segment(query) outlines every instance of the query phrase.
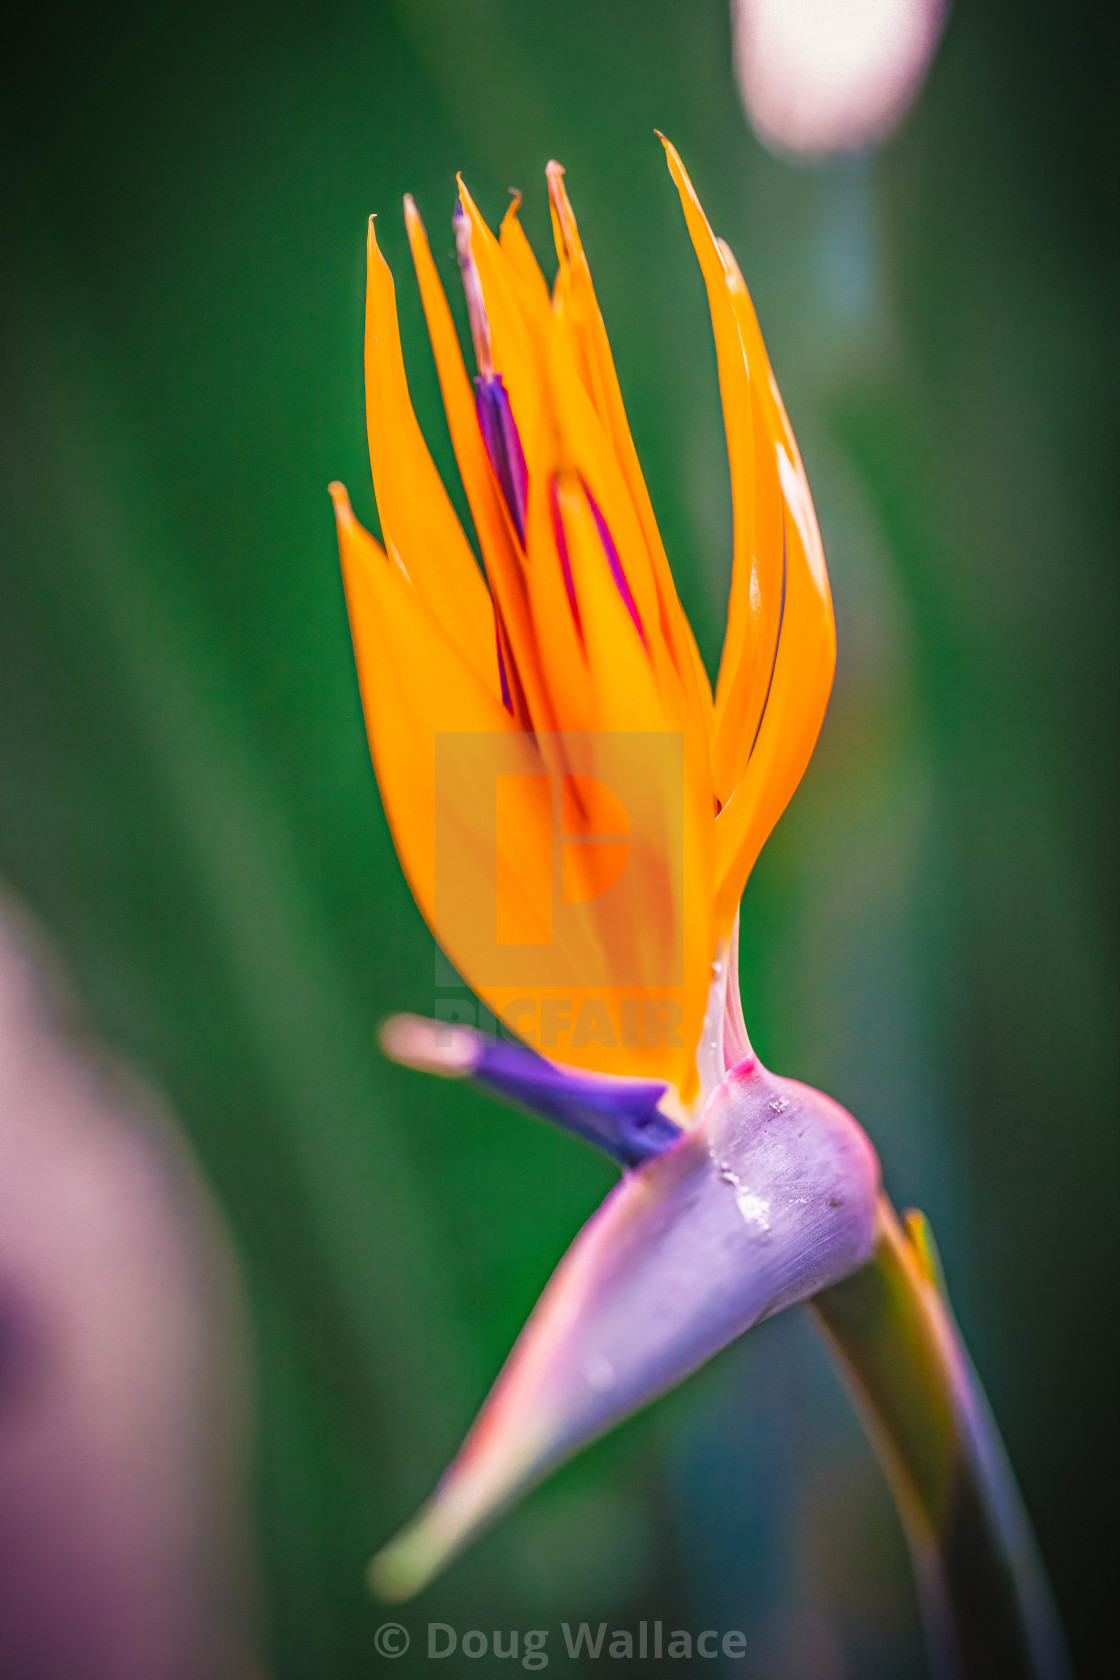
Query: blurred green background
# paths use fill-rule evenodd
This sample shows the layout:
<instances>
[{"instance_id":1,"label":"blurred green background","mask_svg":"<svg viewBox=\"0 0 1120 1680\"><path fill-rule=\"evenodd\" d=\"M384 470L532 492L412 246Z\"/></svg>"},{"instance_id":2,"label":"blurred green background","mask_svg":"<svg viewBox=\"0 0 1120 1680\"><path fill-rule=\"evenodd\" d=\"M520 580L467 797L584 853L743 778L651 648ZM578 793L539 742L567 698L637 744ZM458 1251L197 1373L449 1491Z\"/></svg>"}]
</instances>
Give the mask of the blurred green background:
<instances>
[{"instance_id":1,"label":"blurred green background","mask_svg":"<svg viewBox=\"0 0 1120 1680\"><path fill-rule=\"evenodd\" d=\"M539 255L549 251L543 165L564 161L669 555L709 664L717 660L728 577L730 510L712 348L700 281L653 125L672 136L750 284L817 500L837 603L840 671L819 753L747 890L742 975L748 1022L765 1062L828 1089L859 1114L881 1151L891 1194L933 1218L962 1326L1001 1421L1085 1675L1111 1626L1115 1215L1114 942L1115 511L1111 479L1112 241L1101 21L1086 4L959 0L923 97L902 132L876 155L807 169L774 160L751 138L731 76L728 15L720 0L377 0L258 4L26 9L0 109L7 223L0 318L3 532L0 616L0 875L53 937L99 1032L170 1096L234 1237L251 1311L256 1421L251 1481L266 1669L284 1680L353 1680L383 1671L361 1574L370 1552L431 1488L555 1261L614 1175L583 1145L468 1092L387 1066L374 1033L390 1009L432 1010L433 948L394 859L366 752L325 484L340 476L372 524L360 376L365 219L372 208L395 275L414 399L460 505L398 208L414 192L448 279L455 169L495 220L516 183ZM764 1325L697 1378L556 1477L400 1617L490 1629L589 1621L745 1628L748 1680L877 1680L925 1673L908 1564L882 1478L803 1314ZM419 1635L395 1675L430 1674Z\"/></svg>"}]
</instances>

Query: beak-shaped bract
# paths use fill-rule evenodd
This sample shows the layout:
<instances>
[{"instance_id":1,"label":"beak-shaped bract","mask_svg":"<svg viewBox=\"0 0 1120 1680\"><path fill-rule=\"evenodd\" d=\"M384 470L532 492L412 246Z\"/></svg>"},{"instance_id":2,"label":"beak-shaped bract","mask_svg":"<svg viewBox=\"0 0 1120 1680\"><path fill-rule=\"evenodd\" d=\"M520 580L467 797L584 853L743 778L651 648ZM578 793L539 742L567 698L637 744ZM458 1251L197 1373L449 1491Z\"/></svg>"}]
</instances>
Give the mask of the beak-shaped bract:
<instances>
[{"instance_id":1,"label":"beak-shaped bract","mask_svg":"<svg viewBox=\"0 0 1120 1680\"><path fill-rule=\"evenodd\" d=\"M712 1094L699 1123L674 1146L627 1174L576 1239L539 1301L458 1457L414 1522L374 1560L370 1577L381 1596L399 1599L418 1590L474 1532L558 1462L696 1368L753 1324L841 1279L867 1260L872 1250L879 1177L875 1154L858 1124L837 1104L814 1090L768 1073L749 1055Z\"/></svg>"}]
</instances>

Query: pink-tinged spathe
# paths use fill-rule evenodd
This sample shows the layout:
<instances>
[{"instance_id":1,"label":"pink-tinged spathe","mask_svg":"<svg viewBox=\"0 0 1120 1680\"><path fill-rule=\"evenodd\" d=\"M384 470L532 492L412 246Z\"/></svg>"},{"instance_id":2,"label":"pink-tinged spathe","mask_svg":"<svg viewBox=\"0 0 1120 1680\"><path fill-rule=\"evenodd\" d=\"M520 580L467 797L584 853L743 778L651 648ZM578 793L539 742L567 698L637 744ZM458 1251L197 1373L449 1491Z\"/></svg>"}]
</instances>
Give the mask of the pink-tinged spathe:
<instances>
[{"instance_id":1,"label":"pink-tinged spathe","mask_svg":"<svg viewBox=\"0 0 1120 1680\"><path fill-rule=\"evenodd\" d=\"M769 1073L748 1048L710 1092L698 1123L626 1175L574 1241L533 1312L457 1458L418 1517L373 1562L370 1579L381 1597L404 1598L417 1591L485 1524L558 1463L688 1374L753 1325L846 1276L870 1259L881 1178L875 1152L857 1122L836 1102L807 1086ZM418 1053L417 1026L399 1025L387 1037L401 1059L449 1073L473 1073L479 1035L459 1029L440 1069L434 1033L426 1040L428 1060ZM612 1100L612 1081L585 1081L604 1086L603 1102ZM412 1032L411 1055L402 1040Z\"/></svg>"}]
</instances>

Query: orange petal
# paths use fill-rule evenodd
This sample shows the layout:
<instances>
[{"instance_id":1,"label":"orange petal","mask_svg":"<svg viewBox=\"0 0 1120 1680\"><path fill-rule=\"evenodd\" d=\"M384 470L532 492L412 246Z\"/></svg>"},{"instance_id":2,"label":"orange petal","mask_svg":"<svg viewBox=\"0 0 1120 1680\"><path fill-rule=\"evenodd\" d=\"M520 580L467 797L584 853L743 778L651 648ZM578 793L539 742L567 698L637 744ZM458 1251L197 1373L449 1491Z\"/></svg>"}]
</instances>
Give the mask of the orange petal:
<instances>
[{"instance_id":1,"label":"orange petal","mask_svg":"<svg viewBox=\"0 0 1120 1680\"><path fill-rule=\"evenodd\" d=\"M662 630L690 703L707 730L711 705L710 687L688 620L681 608L629 427L608 338L578 228L564 184L562 166L551 162L547 172L558 255L567 269L572 300L578 314L583 353L589 372L589 386L602 422L610 438L643 532L658 598Z\"/></svg>"},{"instance_id":2,"label":"orange petal","mask_svg":"<svg viewBox=\"0 0 1120 1680\"><path fill-rule=\"evenodd\" d=\"M823 721L835 665L835 630L824 556L803 466L776 386L747 289L730 249L713 235L678 153L662 138L706 284L716 342L735 511L734 573L717 697L713 773L723 807L717 820L717 932L727 935L749 871L802 776Z\"/></svg>"},{"instance_id":3,"label":"orange petal","mask_svg":"<svg viewBox=\"0 0 1120 1680\"><path fill-rule=\"evenodd\" d=\"M588 678L586 651L581 630L566 588L553 520L550 488L552 455L541 451L529 459L529 497L526 530L527 547L526 586L534 632L541 681L549 697L556 731L582 731L596 728L594 701Z\"/></svg>"},{"instance_id":4,"label":"orange petal","mask_svg":"<svg viewBox=\"0 0 1120 1680\"><path fill-rule=\"evenodd\" d=\"M782 598L782 557L779 490L770 445L756 439L756 408L765 401L771 377L750 301L737 269L731 274L675 147L661 136L705 282L715 341L731 481L734 522L733 566L727 625L716 698L716 725L712 756L715 791L723 804L732 796L752 749L772 669Z\"/></svg>"},{"instance_id":5,"label":"orange petal","mask_svg":"<svg viewBox=\"0 0 1120 1680\"><path fill-rule=\"evenodd\" d=\"M474 557L426 446L410 401L401 349L392 277L378 247L371 217L368 242L365 353L367 425L375 494L386 545L454 646L474 672L497 692L498 683L490 601Z\"/></svg>"},{"instance_id":6,"label":"orange petal","mask_svg":"<svg viewBox=\"0 0 1120 1680\"><path fill-rule=\"evenodd\" d=\"M594 716L602 729L664 729L677 726L663 706L648 654L615 583L584 489L576 473L570 467L558 479L558 502L567 542L594 697Z\"/></svg>"},{"instance_id":7,"label":"orange petal","mask_svg":"<svg viewBox=\"0 0 1120 1680\"><path fill-rule=\"evenodd\" d=\"M564 466L575 471L594 498L609 531L642 626L648 656L660 700L674 726L683 731L692 779L704 810L713 811L708 730L692 689L683 682L665 641L657 594L642 530L612 445L581 382L573 371L572 338L566 299L558 297L548 366L549 390L560 434L560 453Z\"/></svg>"},{"instance_id":8,"label":"orange petal","mask_svg":"<svg viewBox=\"0 0 1120 1680\"><path fill-rule=\"evenodd\" d=\"M595 698L596 729L604 734L659 734L666 743L666 765L656 786L633 788L630 816L636 838L631 869L650 869L649 906L660 905L673 922L657 925L652 910L647 921L637 918L633 925L604 924L603 940L607 948L643 965L648 986L666 984L665 951L679 950L683 1048L666 1054L666 1069L687 1103L695 1088L695 1054L704 1015L715 943L711 927L713 821L707 779L698 789L678 719L665 710L647 654L614 581L583 486L570 475L561 475L557 488L558 505L566 537L586 649L589 679ZM680 741L679 752L669 763L669 742ZM600 909L609 916L610 904L604 898Z\"/></svg>"},{"instance_id":9,"label":"orange petal","mask_svg":"<svg viewBox=\"0 0 1120 1680\"><path fill-rule=\"evenodd\" d=\"M472 742L505 741L501 755L513 777L541 775L543 768L531 736L519 729L501 703L474 673L406 578L387 562L384 551L354 517L344 487L332 485L347 604L369 744L395 846L414 898L434 935L460 973L479 990L491 983L494 975L480 971L470 917L457 914L460 902L494 901L495 870L501 871L513 896L513 913L533 895L522 864L550 846L551 833L537 834L539 813L531 797L525 798L518 820L507 823L505 835L495 834L494 783L472 775ZM457 889L452 896L437 893L436 822L442 824L441 855L454 857ZM444 752L439 782L436 773L437 738L460 735L465 743L461 756Z\"/></svg>"},{"instance_id":10,"label":"orange petal","mask_svg":"<svg viewBox=\"0 0 1120 1680\"><path fill-rule=\"evenodd\" d=\"M787 554L785 607L771 685L754 749L740 783L716 821L717 866L717 931L726 933L732 924L747 878L762 847L795 790L810 759L828 703L835 666L835 630L827 579L814 549L815 521L811 523L811 505L799 497L800 480L782 442L776 445L785 495L783 504Z\"/></svg>"},{"instance_id":11,"label":"orange petal","mask_svg":"<svg viewBox=\"0 0 1120 1680\"><path fill-rule=\"evenodd\" d=\"M544 331L551 308L549 288L519 220L521 194L516 193L503 218L499 230L499 243L502 251L509 259L510 271L516 278L516 292L524 317L537 332Z\"/></svg>"},{"instance_id":12,"label":"orange petal","mask_svg":"<svg viewBox=\"0 0 1120 1680\"><path fill-rule=\"evenodd\" d=\"M558 298L548 359L549 392L558 426L563 464L577 472L591 492L609 528L648 641L662 642L658 603L645 538L611 442L602 425L602 421L574 367L577 333L566 300Z\"/></svg>"},{"instance_id":13,"label":"orange petal","mask_svg":"<svg viewBox=\"0 0 1120 1680\"><path fill-rule=\"evenodd\" d=\"M766 384L756 378L753 385L764 426L756 425L756 449L773 451L781 495L781 513L785 559L785 602L776 657L756 741L743 780L717 822L717 914L720 931L729 929L750 868L804 774L824 719L835 670L836 650L835 626L826 564L807 478L763 345L757 322L733 254L723 241L717 242L733 293L747 305L739 312L753 363L766 366Z\"/></svg>"},{"instance_id":14,"label":"orange petal","mask_svg":"<svg viewBox=\"0 0 1120 1680\"><path fill-rule=\"evenodd\" d=\"M474 395L464 362L449 305L432 256L423 223L410 196L405 198L405 219L451 438L490 580L521 690L527 698L528 716L520 719L523 724L545 730L556 726L536 672L538 668L516 534L488 459L478 423Z\"/></svg>"},{"instance_id":15,"label":"orange petal","mask_svg":"<svg viewBox=\"0 0 1120 1680\"><path fill-rule=\"evenodd\" d=\"M518 729L508 713L468 668L413 588L354 517L342 486L333 489L348 609L371 752L396 849L416 902L438 942L473 989L500 1008L529 1000L531 1017L545 1014L545 998L557 997L578 1015L587 996L605 999L616 1023L620 1018L621 989L610 984L619 953L617 946L604 950L596 904L571 906L542 948L542 980L504 985L502 938L518 943L549 911L548 888L553 847L550 802L538 795L552 768L531 735ZM555 1059L620 1073L638 1071L686 1081L685 1051L641 1047L557 1046ZM588 993L588 975L601 982Z\"/></svg>"},{"instance_id":16,"label":"orange petal","mask_svg":"<svg viewBox=\"0 0 1120 1680\"><path fill-rule=\"evenodd\" d=\"M502 375L516 420L527 462L535 451L537 433L542 422L541 348L531 320L522 310L522 287L518 271L494 237L460 177L458 181L460 201L471 222L471 246L483 292L491 336L494 366Z\"/></svg>"}]
</instances>

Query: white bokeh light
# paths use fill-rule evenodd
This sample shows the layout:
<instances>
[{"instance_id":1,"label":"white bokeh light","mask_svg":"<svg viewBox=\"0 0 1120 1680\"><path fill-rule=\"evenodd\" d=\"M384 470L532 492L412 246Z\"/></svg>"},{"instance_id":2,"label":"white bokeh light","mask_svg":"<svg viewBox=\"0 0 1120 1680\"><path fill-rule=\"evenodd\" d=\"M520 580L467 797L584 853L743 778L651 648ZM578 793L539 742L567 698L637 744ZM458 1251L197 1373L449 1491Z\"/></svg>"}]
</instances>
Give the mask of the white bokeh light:
<instances>
[{"instance_id":1,"label":"white bokeh light","mask_svg":"<svg viewBox=\"0 0 1120 1680\"><path fill-rule=\"evenodd\" d=\"M899 122L919 90L939 38L947 9L947 0L731 0L737 78L748 116L761 141L776 151L814 157L856 151L885 137Z\"/></svg>"}]
</instances>

